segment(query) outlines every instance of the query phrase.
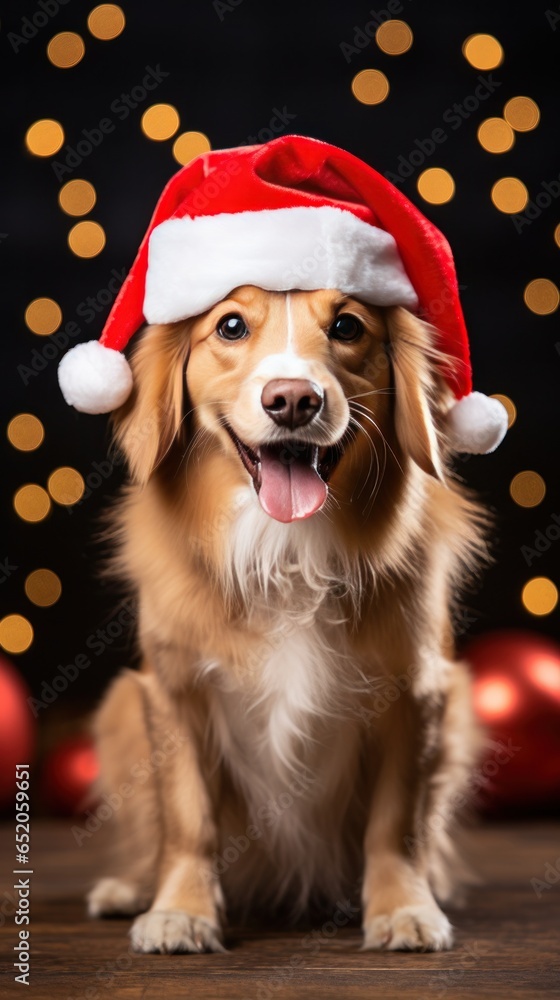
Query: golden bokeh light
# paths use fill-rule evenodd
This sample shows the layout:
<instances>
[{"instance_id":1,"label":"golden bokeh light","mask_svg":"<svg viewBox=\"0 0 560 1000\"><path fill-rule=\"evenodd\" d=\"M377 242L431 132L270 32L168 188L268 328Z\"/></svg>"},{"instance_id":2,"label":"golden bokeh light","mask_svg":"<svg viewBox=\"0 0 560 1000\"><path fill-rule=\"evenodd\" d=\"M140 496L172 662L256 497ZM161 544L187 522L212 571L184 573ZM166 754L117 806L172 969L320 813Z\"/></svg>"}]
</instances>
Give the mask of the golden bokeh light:
<instances>
[{"instance_id":1,"label":"golden bokeh light","mask_svg":"<svg viewBox=\"0 0 560 1000\"><path fill-rule=\"evenodd\" d=\"M211 150L211 145L207 136L203 133L196 131L189 131L178 136L173 145L172 153L175 159L179 164L184 165L191 161L194 157Z\"/></svg>"},{"instance_id":2,"label":"golden bokeh light","mask_svg":"<svg viewBox=\"0 0 560 1000\"><path fill-rule=\"evenodd\" d=\"M59 305L52 299L47 297L41 297L32 301L27 307L25 313L25 322L30 331L41 336L47 336L55 332L59 327L62 321L62 312Z\"/></svg>"},{"instance_id":3,"label":"golden bokeh light","mask_svg":"<svg viewBox=\"0 0 560 1000\"><path fill-rule=\"evenodd\" d=\"M491 398L497 399L502 404L506 410L508 415L508 429L512 427L516 420L517 416L517 409L513 401L508 396L501 394L492 394Z\"/></svg>"},{"instance_id":4,"label":"golden bokeh light","mask_svg":"<svg viewBox=\"0 0 560 1000\"><path fill-rule=\"evenodd\" d=\"M560 300L560 295L557 287L551 280L543 278L537 278L528 283L524 291L524 301L528 308L534 313L540 315L549 315L557 310Z\"/></svg>"},{"instance_id":5,"label":"golden bokeh light","mask_svg":"<svg viewBox=\"0 0 560 1000\"><path fill-rule=\"evenodd\" d=\"M51 501L46 491L40 486L36 484L26 484L18 489L15 494L13 500L13 505L15 510L19 517L28 522L38 522L44 520L50 511L51 507Z\"/></svg>"},{"instance_id":6,"label":"golden bokeh light","mask_svg":"<svg viewBox=\"0 0 560 1000\"><path fill-rule=\"evenodd\" d=\"M4 617L0 622L0 644L7 652L14 653L21 653L26 651L32 644L34 635L32 626L26 618L18 614L11 614Z\"/></svg>"},{"instance_id":7,"label":"golden bokeh light","mask_svg":"<svg viewBox=\"0 0 560 1000\"><path fill-rule=\"evenodd\" d=\"M29 573L25 581L25 592L30 601L38 606L45 607L49 607L58 601L62 591L61 582L57 574L48 569L42 568Z\"/></svg>"},{"instance_id":8,"label":"golden bokeh light","mask_svg":"<svg viewBox=\"0 0 560 1000\"><path fill-rule=\"evenodd\" d=\"M377 44L382 51L390 55L399 55L404 53L411 48L413 41L413 34L408 24L402 21L393 19L387 21L380 25L376 32L375 39Z\"/></svg>"},{"instance_id":9,"label":"golden bokeh light","mask_svg":"<svg viewBox=\"0 0 560 1000\"><path fill-rule=\"evenodd\" d=\"M529 199L529 194L525 185L518 178L512 177L505 177L498 180L493 186L491 192L491 198L493 203L498 210L506 214L514 214L523 211L527 204Z\"/></svg>"},{"instance_id":10,"label":"golden bokeh light","mask_svg":"<svg viewBox=\"0 0 560 1000\"><path fill-rule=\"evenodd\" d=\"M144 113L141 120L141 126L142 130L147 137L155 141L163 141L172 137L178 130L180 123L179 114L174 106L167 104L155 104L148 108Z\"/></svg>"},{"instance_id":11,"label":"golden bokeh light","mask_svg":"<svg viewBox=\"0 0 560 1000\"><path fill-rule=\"evenodd\" d=\"M360 102L367 105L375 105L383 102L387 97L389 93L389 83L385 74L378 70L370 69L364 69L356 74L352 81L352 92L355 98Z\"/></svg>"},{"instance_id":12,"label":"golden bokeh light","mask_svg":"<svg viewBox=\"0 0 560 1000\"><path fill-rule=\"evenodd\" d=\"M522 593L522 602L526 610L530 613L536 616L543 616L551 613L557 605L558 601L558 590L554 583L548 578L544 577L535 577L528 581L523 588Z\"/></svg>"},{"instance_id":13,"label":"golden bokeh light","mask_svg":"<svg viewBox=\"0 0 560 1000\"><path fill-rule=\"evenodd\" d=\"M558 224L555 228L554 235L554 239L558 247L559 246L560 248L560 224Z\"/></svg>"},{"instance_id":14,"label":"golden bokeh light","mask_svg":"<svg viewBox=\"0 0 560 1000\"><path fill-rule=\"evenodd\" d=\"M64 142L64 131L60 123L55 120L49 119L41 119L32 124L27 131L25 138L25 143L29 152L36 156L43 157L48 157L53 155L59 151Z\"/></svg>"},{"instance_id":15,"label":"golden bokeh light","mask_svg":"<svg viewBox=\"0 0 560 1000\"><path fill-rule=\"evenodd\" d=\"M78 64L85 54L85 45L80 35L74 32L64 31L54 36L48 44L47 49L47 54L48 58L52 64L59 68L70 68Z\"/></svg>"},{"instance_id":16,"label":"golden bokeh light","mask_svg":"<svg viewBox=\"0 0 560 1000\"><path fill-rule=\"evenodd\" d=\"M72 252L77 256L84 258L91 258L97 256L103 249L106 243L106 237L103 227L98 223L91 221L82 221L73 226L68 235L68 244Z\"/></svg>"},{"instance_id":17,"label":"golden bokeh light","mask_svg":"<svg viewBox=\"0 0 560 1000\"><path fill-rule=\"evenodd\" d=\"M489 118L482 122L477 131L477 137L480 144L486 151L496 154L507 152L513 147L515 140L515 135L511 127L508 122L501 118L493 117L495 118Z\"/></svg>"},{"instance_id":18,"label":"golden bokeh light","mask_svg":"<svg viewBox=\"0 0 560 1000\"><path fill-rule=\"evenodd\" d=\"M93 9L90 13L87 20L88 29L93 36L100 40L111 40L119 36L124 29L126 23L124 14L122 10L118 5L110 4L101 4Z\"/></svg>"},{"instance_id":19,"label":"golden bokeh light","mask_svg":"<svg viewBox=\"0 0 560 1000\"><path fill-rule=\"evenodd\" d=\"M12 446L21 451L32 451L38 448L42 444L45 434L43 424L38 418L31 414L27 413L20 413L10 420L7 429L7 435Z\"/></svg>"},{"instance_id":20,"label":"golden bokeh light","mask_svg":"<svg viewBox=\"0 0 560 1000\"><path fill-rule=\"evenodd\" d=\"M441 168L429 168L421 173L417 181L417 188L419 193L424 200L432 204L443 204L448 202L453 198L455 191L455 183L452 176L448 171Z\"/></svg>"},{"instance_id":21,"label":"golden bokeh light","mask_svg":"<svg viewBox=\"0 0 560 1000\"><path fill-rule=\"evenodd\" d=\"M540 111L538 106L532 99L525 96L519 96L511 99L507 102L504 108L504 118L515 131L524 132L534 129L538 124L540 120Z\"/></svg>"},{"instance_id":22,"label":"golden bokeh light","mask_svg":"<svg viewBox=\"0 0 560 1000\"><path fill-rule=\"evenodd\" d=\"M474 68L482 70L489 70L497 68L502 62L504 57L503 49L500 43L494 36L487 34L475 34L468 37L463 44L462 49L463 54L466 59Z\"/></svg>"},{"instance_id":23,"label":"golden bokeh light","mask_svg":"<svg viewBox=\"0 0 560 1000\"><path fill-rule=\"evenodd\" d=\"M62 210L67 214L73 216L80 216L89 213L94 206L97 198L95 188L90 182L80 179L68 181L61 189L58 198L59 204Z\"/></svg>"},{"instance_id":24,"label":"golden bokeh light","mask_svg":"<svg viewBox=\"0 0 560 1000\"><path fill-rule=\"evenodd\" d=\"M530 508L539 505L542 501L546 493L546 486L544 480L539 473L529 470L525 470L515 475L510 484L510 494L515 503L523 507Z\"/></svg>"},{"instance_id":25,"label":"golden bokeh light","mask_svg":"<svg viewBox=\"0 0 560 1000\"><path fill-rule=\"evenodd\" d=\"M79 472L71 467L61 467L53 471L49 477L47 485L50 495L55 502L64 506L70 506L78 502L81 498L85 489L85 484L83 478Z\"/></svg>"}]
</instances>

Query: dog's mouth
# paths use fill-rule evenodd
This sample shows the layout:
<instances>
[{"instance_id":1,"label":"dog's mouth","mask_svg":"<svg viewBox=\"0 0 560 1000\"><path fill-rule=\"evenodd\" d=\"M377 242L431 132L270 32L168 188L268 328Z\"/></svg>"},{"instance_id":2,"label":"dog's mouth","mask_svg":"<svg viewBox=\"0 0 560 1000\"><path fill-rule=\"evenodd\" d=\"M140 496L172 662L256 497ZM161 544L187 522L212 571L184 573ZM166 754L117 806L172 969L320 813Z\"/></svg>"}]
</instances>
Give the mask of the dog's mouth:
<instances>
[{"instance_id":1,"label":"dog's mouth","mask_svg":"<svg viewBox=\"0 0 560 1000\"><path fill-rule=\"evenodd\" d=\"M308 518L322 508L328 496L328 481L343 454L343 445L321 446L297 440L287 440L272 444L267 444L254 449L240 440L230 426L226 424L226 428L245 468L250 475L261 506L268 515L281 522L287 523Z\"/></svg>"}]
</instances>

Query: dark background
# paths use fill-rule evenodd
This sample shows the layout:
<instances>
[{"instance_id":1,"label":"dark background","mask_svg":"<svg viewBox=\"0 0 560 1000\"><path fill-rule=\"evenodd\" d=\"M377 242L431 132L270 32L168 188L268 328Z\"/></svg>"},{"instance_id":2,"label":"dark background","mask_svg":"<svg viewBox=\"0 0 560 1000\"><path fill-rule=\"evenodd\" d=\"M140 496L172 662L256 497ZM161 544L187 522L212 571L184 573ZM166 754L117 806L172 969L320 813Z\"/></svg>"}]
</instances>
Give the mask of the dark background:
<instances>
[{"instance_id":1,"label":"dark background","mask_svg":"<svg viewBox=\"0 0 560 1000\"><path fill-rule=\"evenodd\" d=\"M523 287L534 277L556 278L560 251L552 237L560 216L560 198L518 235L509 217L498 212L489 199L492 183L506 174L521 177L533 198L543 182L559 178L557 84L560 26L554 31L541 5L476 2L460 5L403 0L400 14L415 34L411 51L395 58L382 53L373 42L347 60L340 48L384 6L370 2L264 4L258 0L243 0L220 16L210 0L121 3L128 23L119 39L98 42L87 31L86 18L94 4L71 0L15 54L6 37L38 9L37 3L23 3L2 20L0 39L6 83L2 103L5 175L0 250L3 266L1 493L3 530L0 555L18 568L0 586L0 615L19 612L32 622L36 638L28 651L14 658L37 696L59 667L86 651L87 638L112 617L122 595L95 576L102 548L95 538L100 513L117 493L123 471L115 465L101 486L72 509L54 505L49 518L35 525L19 520L12 507L13 492L26 481L45 485L49 473L60 464L74 466L86 478L108 454L107 419L81 415L65 405L58 390L55 359L25 386L17 371L48 339L33 335L23 323L26 304L41 295L59 302L65 321L77 320L83 341L99 336L108 307L89 325L75 313L80 302L106 288L113 269L129 268L162 187L178 166L171 153L172 142L151 142L140 130L141 113L152 103L167 102L179 109L181 129L206 132L214 148L237 146L268 127L278 108L294 116L286 130L316 137L351 150L382 172L390 170L436 127L443 126L449 137L423 165L448 168L457 183L455 199L443 206L427 205L417 193L416 180L423 167L416 168L401 188L447 236L454 250L471 342L476 389L511 396L518 409L517 421L496 454L457 462L461 475L497 513L495 563L478 592L467 596L467 611L458 628L465 639L490 629L514 626L560 637L558 611L537 619L524 610L520 595L525 580L543 574L560 583L556 542L529 569L520 550L559 513L557 457L560 360L557 315L537 317L523 303ZM61 212L52 161L27 154L24 133L36 119L53 117L64 125L67 145L73 146L107 114L118 125L64 181L81 177L94 183L98 200L89 217L103 224L108 242L101 255L89 260L76 257L67 248L67 231L77 221ZM44 716L47 727L90 709L117 668L132 661L135 640L131 629L104 651ZM455 131L441 120L446 109L474 94L478 75L461 54L462 42L474 32L493 33L504 46L505 60L492 76L501 86ZM481 148L475 134L483 118L502 115L505 102L517 94L533 97L542 112L538 129L519 136L511 152L494 156ZM35 413L45 425L46 439L37 452L19 452L8 443L4 428L19 411ZM170 76L123 122L108 110L113 100L142 82L146 66L159 66ZM25 576L38 566L53 569L62 580L62 598L45 610L30 604L24 593ZM372 108L358 103L350 91L354 74L368 66L384 70L391 84L389 99ZM52 66L45 55L50 37L63 30L77 31L87 44L85 58L67 71ZM544 502L532 509L519 508L508 495L511 478L524 468L539 471L548 486Z\"/></svg>"}]
</instances>

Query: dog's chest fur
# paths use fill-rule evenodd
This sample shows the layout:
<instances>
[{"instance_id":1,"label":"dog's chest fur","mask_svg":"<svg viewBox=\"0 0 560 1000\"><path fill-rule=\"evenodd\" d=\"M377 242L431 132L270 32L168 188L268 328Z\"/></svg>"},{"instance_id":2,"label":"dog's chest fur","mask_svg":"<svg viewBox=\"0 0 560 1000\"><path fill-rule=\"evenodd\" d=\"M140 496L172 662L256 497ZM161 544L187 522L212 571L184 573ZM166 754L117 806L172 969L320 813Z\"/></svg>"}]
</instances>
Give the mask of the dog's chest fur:
<instances>
[{"instance_id":1,"label":"dog's chest fur","mask_svg":"<svg viewBox=\"0 0 560 1000\"><path fill-rule=\"evenodd\" d=\"M356 772L363 737L360 704L368 683L350 651L339 598L341 566L325 532L329 525L276 525L249 504L242 512L229 536L229 564L248 608L248 620L261 637L248 647L245 668L235 673L219 662L205 663L210 703L210 733L216 752L246 804L248 824L252 825L259 851L285 859L279 871L292 871L296 881L314 884L327 865L332 874L332 892L341 885L341 832L345 811L355 790L345 785L344 776Z\"/></svg>"}]
</instances>

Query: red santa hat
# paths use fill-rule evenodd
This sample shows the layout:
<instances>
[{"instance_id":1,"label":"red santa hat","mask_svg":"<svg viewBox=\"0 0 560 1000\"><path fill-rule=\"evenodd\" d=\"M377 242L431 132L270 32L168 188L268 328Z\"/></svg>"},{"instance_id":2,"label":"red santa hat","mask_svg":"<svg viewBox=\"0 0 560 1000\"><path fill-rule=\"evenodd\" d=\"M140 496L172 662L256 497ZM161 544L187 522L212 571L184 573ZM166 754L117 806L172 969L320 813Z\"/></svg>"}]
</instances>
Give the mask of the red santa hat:
<instances>
[{"instance_id":1,"label":"red santa hat","mask_svg":"<svg viewBox=\"0 0 560 1000\"><path fill-rule=\"evenodd\" d=\"M178 171L164 189L133 265L113 305L100 340L77 345L65 355L59 367L59 381L65 400L83 413L108 412L123 404L132 389L132 374L122 351L143 324L170 323L203 313L242 283L276 291L333 288L378 306L404 306L429 321L438 331L437 347L454 361L453 369L442 371L457 401L449 411L449 434L456 451L490 453L501 441L507 428L507 412L499 402L472 390L468 339L460 303L453 257L445 237L385 177L348 152L316 140L298 136L284 136L266 144L204 153Z\"/></svg>"}]
</instances>

